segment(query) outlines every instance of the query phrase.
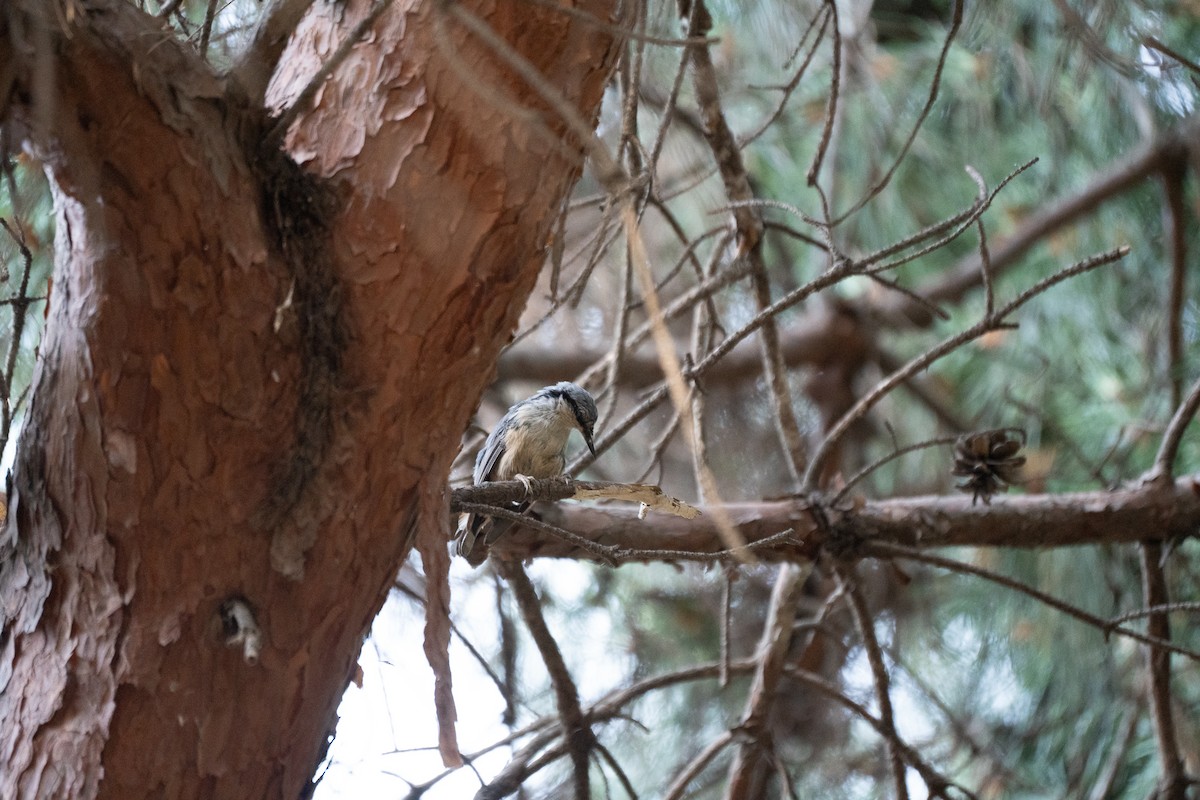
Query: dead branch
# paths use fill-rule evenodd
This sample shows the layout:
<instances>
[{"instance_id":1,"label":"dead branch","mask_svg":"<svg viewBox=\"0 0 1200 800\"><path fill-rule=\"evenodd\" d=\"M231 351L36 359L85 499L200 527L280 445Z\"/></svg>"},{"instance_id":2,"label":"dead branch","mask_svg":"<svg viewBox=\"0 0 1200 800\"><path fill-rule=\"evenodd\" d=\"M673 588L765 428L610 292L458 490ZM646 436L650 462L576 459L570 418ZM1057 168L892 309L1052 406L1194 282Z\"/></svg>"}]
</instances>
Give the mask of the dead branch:
<instances>
[{"instance_id":1,"label":"dead branch","mask_svg":"<svg viewBox=\"0 0 1200 800\"><path fill-rule=\"evenodd\" d=\"M645 505L648 509L691 519L699 517L700 511L682 501L664 494L660 487L646 484L629 484L609 482L578 481L567 478L551 479L531 479L527 485L519 480L493 482L457 488L451 492L451 512L463 511L462 504L493 505L501 506L525 500L538 501L554 501L566 499L593 500L614 500Z\"/></svg>"},{"instance_id":2,"label":"dead branch","mask_svg":"<svg viewBox=\"0 0 1200 800\"><path fill-rule=\"evenodd\" d=\"M770 306L770 285L762 250L763 224L759 209L740 202L754 199L754 195L736 138L729 126L722 108L716 73L708 47L696 47L692 53L693 83L703 122L703 131L722 179L728 199L737 205L733 211L738 256L749 260L753 291L760 311ZM771 391L774 418L787 465L797 488L806 456L804 443L795 414L779 345L779 333L775 319L769 316L759 330L762 370ZM706 35L713 21L701 0L690 0L697 28L689 31L690 36Z\"/></svg>"},{"instance_id":3,"label":"dead branch","mask_svg":"<svg viewBox=\"0 0 1200 800\"><path fill-rule=\"evenodd\" d=\"M737 730L748 738L738 749L730 768L725 796L726 800L742 800L747 797L762 758L771 749L770 738L766 733L767 716L775 700L775 693L782 675L792 638L795 618L804 583L812 569L786 564L778 569L756 658L757 664L745 711Z\"/></svg>"},{"instance_id":4,"label":"dead branch","mask_svg":"<svg viewBox=\"0 0 1200 800\"><path fill-rule=\"evenodd\" d=\"M881 726L880 732L886 743L889 756L888 760L892 775L897 800L907 800L908 796L904 762L902 757L905 747L896 730L890 692L890 679L874 629L874 620L850 570L840 564L834 570L842 590L849 599L849 606L864 647L871 670Z\"/></svg>"},{"instance_id":5,"label":"dead branch","mask_svg":"<svg viewBox=\"0 0 1200 800\"><path fill-rule=\"evenodd\" d=\"M545 621L536 591L519 561L507 561L495 560L496 568L509 584L522 615L549 674L556 698L564 739L567 744L573 768L574 800L588 800L591 791L588 776L590 755L596 743L594 734L583 716L576 686L567 669L558 646Z\"/></svg>"},{"instance_id":6,"label":"dead branch","mask_svg":"<svg viewBox=\"0 0 1200 800\"><path fill-rule=\"evenodd\" d=\"M1174 461L1184 433L1200 408L1200 380L1196 380L1184 401L1178 407L1169 423L1155 458L1154 465L1147 479L1152 480L1171 481Z\"/></svg>"},{"instance_id":7,"label":"dead branch","mask_svg":"<svg viewBox=\"0 0 1200 800\"><path fill-rule=\"evenodd\" d=\"M1161 771L1157 799L1162 800L1185 800L1188 781L1183 767L1172 709L1170 653L1160 647L1147 651L1147 669L1149 676L1148 692ZM1140 554L1144 605L1149 608L1166 604L1169 600L1166 580L1161 563L1163 551L1161 542L1146 542L1141 545ZM1169 641L1171 637L1168 616L1164 611L1149 615L1146 635Z\"/></svg>"},{"instance_id":8,"label":"dead branch","mask_svg":"<svg viewBox=\"0 0 1200 800\"><path fill-rule=\"evenodd\" d=\"M816 689L826 696L847 708L859 718L868 723L881 736L885 735L883 722L868 711L865 707L849 698L835 686L820 676L794 666L787 666L786 671L787 675ZM968 798L976 798L975 794L956 784L952 783L927 764L918 752L897 738L896 742L905 760L921 775L933 797L948 798L947 790L952 786Z\"/></svg>"}]
</instances>

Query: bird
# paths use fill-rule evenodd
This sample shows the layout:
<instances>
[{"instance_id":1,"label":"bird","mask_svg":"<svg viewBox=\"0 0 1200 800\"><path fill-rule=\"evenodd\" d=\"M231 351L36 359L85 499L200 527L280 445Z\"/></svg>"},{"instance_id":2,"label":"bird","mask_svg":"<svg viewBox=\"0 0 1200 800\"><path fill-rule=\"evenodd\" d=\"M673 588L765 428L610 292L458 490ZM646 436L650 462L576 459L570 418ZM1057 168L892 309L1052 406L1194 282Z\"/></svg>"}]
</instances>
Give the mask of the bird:
<instances>
[{"instance_id":1,"label":"bird","mask_svg":"<svg viewBox=\"0 0 1200 800\"><path fill-rule=\"evenodd\" d=\"M571 432L578 429L594 458L593 430L598 416L596 404L590 393L577 384L563 381L541 389L528 398L513 405L488 436L477 456L473 473L473 483L479 485L486 482L517 479L525 483L528 491L530 478L553 478L562 475L565 468L567 444ZM479 537L488 527L489 518L468 514L460 527L456 549L458 554L475 563L470 557ZM509 526L493 519L484 541L489 545ZM516 505L516 510L523 511L528 502Z\"/></svg>"}]
</instances>

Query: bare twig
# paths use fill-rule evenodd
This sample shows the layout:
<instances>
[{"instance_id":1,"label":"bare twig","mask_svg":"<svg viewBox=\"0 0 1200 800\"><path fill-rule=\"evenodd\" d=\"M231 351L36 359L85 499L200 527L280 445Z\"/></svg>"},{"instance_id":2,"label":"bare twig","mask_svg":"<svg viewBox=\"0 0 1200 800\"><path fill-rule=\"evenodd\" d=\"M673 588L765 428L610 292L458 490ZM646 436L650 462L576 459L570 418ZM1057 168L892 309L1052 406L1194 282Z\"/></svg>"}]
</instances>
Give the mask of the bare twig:
<instances>
[{"instance_id":1,"label":"bare twig","mask_svg":"<svg viewBox=\"0 0 1200 800\"><path fill-rule=\"evenodd\" d=\"M1147 667L1149 674L1149 697L1161 770L1158 800L1184 800L1188 783L1180 757L1179 744L1172 712L1172 698L1170 684L1170 653L1162 649L1152 649L1147 652ZM1158 542L1143 542L1140 553L1144 605L1149 608L1165 604L1169 601L1163 569L1161 565L1162 545ZM1165 612L1150 613L1147 628L1147 634L1158 639L1169 640L1171 635L1168 618Z\"/></svg>"},{"instance_id":2,"label":"bare twig","mask_svg":"<svg viewBox=\"0 0 1200 800\"><path fill-rule=\"evenodd\" d=\"M827 0L826 5L828 9L831 22L830 28L832 40L832 57L830 87L824 125L817 149L806 176L806 184L815 188L826 153L829 146L835 122L840 95L842 45L841 32L839 28L838 10L837 3L833 0Z\"/></svg>"},{"instance_id":3,"label":"bare twig","mask_svg":"<svg viewBox=\"0 0 1200 800\"><path fill-rule=\"evenodd\" d=\"M1200 662L1200 652L1180 646L1160 637L1143 634L1131 629L1114 625L1104 619L1016 580L973 565L921 551L906 546L880 542L872 542L864 546L864 552L879 557L898 557L923 562L954 571L977 576L1022 593L1079 621L1099 629L1107 635L1113 633L1129 637L1160 650L1173 652Z\"/></svg>"},{"instance_id":4,"label":"bare twig","mask_svg":"<svg viewBox=\"0 0 1200 800\"><path fill-rule=\"evenodd\" d=\"M455 637L465 646L472 657L479 665L507 702L511 701L506 683L493 669L487 659L451 619L450 628ZM397 580L392 583L394 589L418 604L423 608L426 604L427 600L424 594L407 585L402 580Z\"/></svg>"},{"instance_id":5,"label":"bare twig","mask_svg":"<svg viewBox=\"0 0 1200 800\"><path fill-rule=\"evenodd\" d=\"M1142 180L1157 173L1166 159L1196 136L1197 119L1193 118L1166 132L1155 140L1147 142L1118 160L1079 191L1067 197L1062 198L1024 219L1014 232L994 246L990 252L993 280L1017 262L1024 253L1048 235L1072 223ZM979 285L981 275L977 253L961 260L933 285L923 288L920 295L936 302L952 302ZM929 325L933 319L907 301L900 302L898 298L879 309L886 316L904 317L919 325Z\"/></svg>"},{"instance_id":6,"label":"bare twig","mask_svg":"<svg viewBox=\"0 0 1200 800\"><path fill-rule=\"evenodd\" d=\"M935 68L933 79L924 105L909 134L892 164L882 178L866 192L862 198L833 222L839 224L862 208L882 191L890 182L896 171L907 155L919 131L930 112L938 96L943 73L952 43L962 24L964 0L955 0L949 28Z\"/></svg>"},{"instance_id":7,"label":"bare twig","mask_svg":"<svg viewBox=\"0 0 1200 800\"><path fill-rule=\"evenodd\" d=\"M616 405L620 390L619 382L622 363L627 350L625 343L631 305L632 274L633 270L632 260L627 250L625 267L621 273L621 284L616 296L615 320L608 360L609 367L602 392L604 398L596 426L603 429Z\"/></svg>"},{"instance_id":8,"label":"bare twig","mask_svg":"<svg viewBox=\"0 0 1200 800\"><path fill-rule=\"evenodd\" d=\"M1157 614L1166 613L1183 612L1200 613L1200 602L1182 601L1159 604L1146 608L1130 611L1112 618L1108 621L1110 625L1116 626L1128 621Z\"/></svg>"},{"instance_id":9,"label":"bare twig","mask_svg":"<svg viewBox=\"0 0 1200 800\"><path fill-rule=\"evenodd\" d=\"M830 682L816 674L793 666L788 666L785 671L788 676L815 688L828 697L845 707L876 730L881 736L886 738L885 725L881 720L870 713L865 707L851 699ZM965 788L951 782L927 764L920 756L918 752L897 738L895 743L902 753L905 762L911 765L921 776L933 797L948 798L947 790L952 787L968 798L976 798L976 795Z\"/></svg>"},{"instance_id":10,"label":"bare twig","mask_svg":"<svg viewBox=\"0 0 1200 800\"><path fill-rule=\"evenodd\" d=\"M489 782L481 787L475 796L475 800L497 800L516 792L525 780L549 763L562 757L567 749L564 742L555 747L546 748L559 738L560 730L558 725L544 727L532 740L515 752L506 766ZM537 758L537 753L543 753L543 758Z\"/></svg>"},{"instance_id":11,"label":"bare twig","mask_svg":"<svg viewBox=\"0 0 1200 800\"><path fill-rule=\"evenodd\" d=\"M786 84L781 86L767 88L778 88L782 94L774 110L753 133L748 136L741 142L743 146L755 140L780 118L787 106L788 101L809 67L828 28L832 13L829 5L823 5L814 14L785 65L791 64L805 45L811 33L815 30L816 34L803 60ZM819 20L820 28L816 27Z\"/></svg>"},{"instance_id":12,"label":"bare twig","mask_svg":"<svg viewBox=\"0 0 1200 800\"><path fill-rule=\"evenodd\" d=\"M200 42L198 46L199 52L202 58L207 58L207 53L216 12L218 0L209 0L201 30Z\"/></svg>"},{"instance_id":13,"label":"bare twig","mask_svg":"<svg viewBox=\"0 0 1200 800\"><path fill-rule=\"evenodd\" d=\"M638 794L631 780L615 757L607 747L597 741L595 749L598 755L612 770L617 777L627 795L633 800L638 800ZM608 795L606 782L606 796ZM602 769L600 774L604 775Z\"/></svg>"},{"instance_id":14,"label":"bare twig","mask_svg":"<svg viewBox=\"0 0 1200 800\"><path fill-rule=\"evenodd\" d=\"M853 576L845 565L838 565L833 569L843 591L849 599L849 606L864 647L871 670L883 736L888 747L889 759L897 800L908 800L905 765L902 756L904 745L895 728L894 716L890 694L890 680L874 629L874 621Z\"/></svg>"},{"instance_id":15,"label":"bare twig","mask_svg":"<svg viewBox=\"0 0 1200 800\"><path fill-rule=\"evenodd\" d=\"M511 728L516 722L516 708L520 691L518 676L518 654L520 647L520 641L515 624L504 600L504 585L499 575L492 571L495 610L498 626L500 659L503 676L501 687L501 693L505 701L505 709L501 721Z\"/></svg>"},{"instance_id":16,"label":"bare twig","mask_svg":"<svg viewBox=\"0 0 1200 800\"><path fill-rule=\"evenodd\" d=\"M837 506L855 485L876 470L895 459L912 452L937 446L953 445L957 439L957 436L943 436L901 447L897 447L890 453L867 465L847 481L829 503L833 506Z\"/></svg>"},{"instance_id":17,"label":"bare twig","mask_svg":"<svg viewBox=\"0 0 1200 800\"><path fill-rule=\"evenodd\" d=\"M1075 264L1039 282L1023 292L993 315L986 317L975 325L950 337L911 360L899 370L881 381L861 398L831 429L814 452L804 479L805 491L815 490L824 462L838 441L852 425L898 385L944 356L985 333L1008 326L1004 319L1026 302L1055 284L1102 265L1113 262L1128 253L1128 247L1122 247Z\"/></svg>"},{"instance_id":18,"label":"bare twig","mask_svg":"<svg viewBox=\"0 0 1200 800\"><path fill-rule=\"evenodd\" d=\"M794 565L782 565L777 572L765 623L756 656L758 664L748 697L745 711L737 729L750 738L739 749L730 768L725 800L742 800L746 798L762 751L770 747L766 728L767 714L773 703L791 641L796 611L803 593L803 585L811 571L811 566L805 568Z\"/></svg>"},{"instance_id":19,"label":"bare twig","mask_svg":"<svg viewBox=\"0 0 1200 800\"><path fill-rule=\"evenodd\" d=\"M657 167L671 122L675 119L678 98L692 53L692 48L684 48L680 54L680 59L674 75L672 88L663 104L661 119L650 153L648 168L653 180L657 184ZM689 34L696 29L699 13L699 7L694 5L689 8L686 24Z\"/></svg>"},{"instance_id":20,"label":"bare twig","mask_svg":"<svg viewBox=\"0 0 1200 800\"><path fill-rule=\"evenodd\" d=\"M12 308L12 327L1 380L3 384L0 388L0 449L7 445L16 411L20 404L20 397L13 403L14 380L16 375L16 361L23 337L30 304L41 298L33 298L28 295L32 272L33 257L26 240L23 229L18 220L15 228L5 219L0 216L0 224L17 247L22 259L22 270L20 284L14 296L6 301ZM10 192L12 186L10 173Z\"/></svg>"},{"instance_id":21,"label":"bare twig","mask_svg":"<svg viewBox=\"0 0 1200 800\"><path fill-rule=\"evenodd\" d=\"M713 740L684 767L676 776L663 795L664 800L680 800L684 797L690 783L726 748L734 741L734 735L732 731L726 730Z\"/></svg>"},{"instance_id":22,"label":"bare twig","mask_svg":"<svg viewBox=\"0 0 1200 800\"><path fill-rule=\"evenodd\" d=\"M731 569L726 568L722 577L720 635L720 648L719 657L721 668L719 679L719 685L723 689L727 686L730 677L729 668L731 657L730 634L732 611L732 605L733 583L737 576L736 572Z\"/></svg>"},{"instance_id":23,"label":"bare twig","mask_svg":"<svg viewBox=\"0 0 1200 800\"><path fill-rule=\"evenodd\" d=\"M979 247L981 274L985 290L985 316L993 315L995 301L993 284L991 276L991 268L990 257L987 245L986 229L981 219L976 219L976 226L979 233Z\"/></svg>"},{"instance_id":24,"label":"bare twig","mask_svg":"<svg viewBox=\"0 0 1200 800\"><path fill-rule=\"evenodd\" d=\"M1171 389L1171 407L1178 407L1182 399L1183 383L1183 311L1187 262L1186 220L1187 214L1184 195L1184 167L1183 158L1170 161L1162 172L1164 192L1163 215L1164 237L1167 244L1167 260L1170 265L1171 273L1167 301L1167 330L1168 378Z\"/></svg>"},{"instance_id":25,"label":"bare twig","mask_svg":"<svg viewBox=\"0 0 1200 800\"><path fill-rule=\"evenodd\" d=\"M573 768L575 800L586 800L591 796L588 778L590 754L596 743L594 735L581 710L577 688L567 669L558 646L546 623L536 591L520 563L516 561L495 560L499 572L508 581L523 618L546 667L554 690L564 738L568 745Z\"/></svg>"},{"instance_id":26,"label":"bare twig","mask_svg":"<svg viewBox=\"0 0 1200 800\"><path fill-rule=\"evenodd\" d=\"M990 207L1000 192L1014 179L1029 169L1039 161L1035 158L1030 160L1019 166L1007 175L990 194L985 194L985 187L976 171L969 167L965 169L981 189L976 203L966 211L928 229L947 229L942 226L954 219L962 219L957 227L949 226L949 232L940 238L908 254L877 266L872 266L872 272L890 271L942 248L955 240L973 225ZM873 254L868 258L859 261L860 265L864 266L876 263L878 254ZM921 294L926 304L936 302L936 296L931 291L928 296ZM908 237L905 241L915 244L923 239ZM898 252L895 245L879 252ZM922 231L918 236L923 236L927 231ZM989 279L991 276L991 268L989 263Z\"/></svg>"},{"instance_id":27,"label":"bare twig","mask_svg":"<svg viewBox=\"0 0 1200 800\"><path fill-rule=\"evenodd\" d=\"M693 367L689 369L687 377L700 377L725 356L744 339L756 331L766 320L807 299L818 292L831 286L854 274L853 266L849 263L841 263L824 272L821 276L782 296L729 336ZM666 386L654 391L622 420L606 431L604 436L595 440L596 453L603 452L655 409L667 396Z\"/></svg>"},{"instance_id":28,"label":"bare twig","mask_svg":"<svg viewBox=\"0 0 1200 800\"><path fill-rule=\"evenodd\" d=\"M611 566L615 566L618 548L599 544L583 538L567 530L515 512L508 509L475 503L459 503L456 508L460 512L505 519L562 539L590 553Z\"/></svg>"},{"instance_id":29,"label":"bare twig","mask_svg":"<svg viewBox=\"0 0 1200 800\"><path fill-rule=\"evenodd\" d=\"M967 431L973 426L957 414L937 392L936 388L916 375L903 382L902 387L928 408L947 430L959 433ZM873 354L879 367L886 372L893 372L900 368L902 364L898 357L882 348L877 348Z\"/></svg>"},{"instance_id":30,"label":"bare twig","mask_svg":"<svg viewBox=\"0 0 1200 800\"><path fill-rule=\"evenodd\" d=\"M1102 772L1089 795L1089 800L1106 800L1114 796L1113 788L1122 768L1126 765L1129 751L1136 735L1142 712L1140 704L1132 703L1133 707L1126 711L1120 733L1116 737Z\"/></svg>"},{"instance_id":31,"label":"bare twig","mask_svg":"<svg viewBox=\"0 0 1200 800\"><path fill-rule=\"evenodd\" d=\"M1156 50L1173 59L1199 75L1200 75L1200 64L1183 55L1176 50L1166 45L1155 37L1151 36L1143 36L1142 43L1147 47Z\"/></svg>"},{"instance_id":32,"label":"bare twig","mask_svg":"<svg viewBox=\"0 0 1200 800\"><path fill-rule=\"evenodd\" d=\"M1148 480L1155 480L1163 482L1170 482L1176 455L1186 428L1192 421L1200 407L1200 379L1198 379L1191 388L1185 400L1176 410L1165 431Z\"/></svg>"}]
</instances>

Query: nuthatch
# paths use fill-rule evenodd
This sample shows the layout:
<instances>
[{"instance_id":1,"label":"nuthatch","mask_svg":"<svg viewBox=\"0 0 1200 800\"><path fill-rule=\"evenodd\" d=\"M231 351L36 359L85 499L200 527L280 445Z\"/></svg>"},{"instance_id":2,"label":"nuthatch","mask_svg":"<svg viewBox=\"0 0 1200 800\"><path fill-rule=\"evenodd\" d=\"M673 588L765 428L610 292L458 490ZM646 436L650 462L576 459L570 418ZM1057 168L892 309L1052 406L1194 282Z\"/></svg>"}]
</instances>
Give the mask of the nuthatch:
<instances>
[{"instance_id":1,"label":"nuthatch","mask_svg":"<svg viewBox=\"0 0 1200 800\"><path fill-rule=\"evenodd\" d=\"M565 469L567 441L572 430L580 431L589 450L594 457L593 430L598 414L594 399L587 391L574 383L561 382L542 389L527 399L513 405L490 434L477 456L473 474L474 484L502 480L558 477ZM486 519L468 515L457 542L457 553L465 557L470 555L478 537L483 530ZM508 526L495 524L484 540L490 544Z\"/></svg>"}]
</instances>

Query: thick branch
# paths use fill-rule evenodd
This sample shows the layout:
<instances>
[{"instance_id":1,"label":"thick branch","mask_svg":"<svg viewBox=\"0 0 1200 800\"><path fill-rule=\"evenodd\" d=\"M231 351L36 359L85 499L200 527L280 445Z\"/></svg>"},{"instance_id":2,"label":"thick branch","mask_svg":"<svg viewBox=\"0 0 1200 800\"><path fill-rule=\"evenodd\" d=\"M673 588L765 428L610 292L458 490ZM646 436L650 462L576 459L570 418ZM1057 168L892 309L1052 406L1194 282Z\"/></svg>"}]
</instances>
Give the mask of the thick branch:
<instances>
[{"instance_id":1,"label":"thick branch","mask_svg":"<svg viewBox=\"0 0 1200 800\"><path fill-rule=\"evenodd\" d=\"M847 309L821 308L779 330L779 354L785 366L824 365L841 359L858 358L869 349L869 337ZM499 361L498 378L545 383L559 380L565 375L580 375L607 359L607 352L579 348L550 350L525 343L506 351ZM763 368L760 347L755 341L745 340L704 373L706 386L740 383L758 376ZM620 374L623 380L634 386L644 386L663 379L656 354L648 351L623 353Z\"/></svg>"},{"instance_id":2,"label":"thick branch","mask_svg":"<svg viewBox=\"0 0 1200 800\"><path fill-rule=\"evenodd\" d=\"M930 496L866 502L860 509L829 510L832 533L820 533L804 500L730 504L725 508L744 538L751 544L792 528L792 537L755 550L756 557L769 561L810 559L822 546L853 547L856 542L888 542L923 548L957 546L994 546L1042 548L1192 536L1200 526L1200 483L1189 477L1164 486L1147 485L1110 492L1090 492L998 498L989 505L972 505L970 497ZM709 513L691 521L655 513L640 521L635 510L565 504L543 508L543 520L605 545L644 550L684 550L712 554L725 548ZM507 557L590 557L578 549L517 527L493 546Z\"/></svg>"}]
</instances>

